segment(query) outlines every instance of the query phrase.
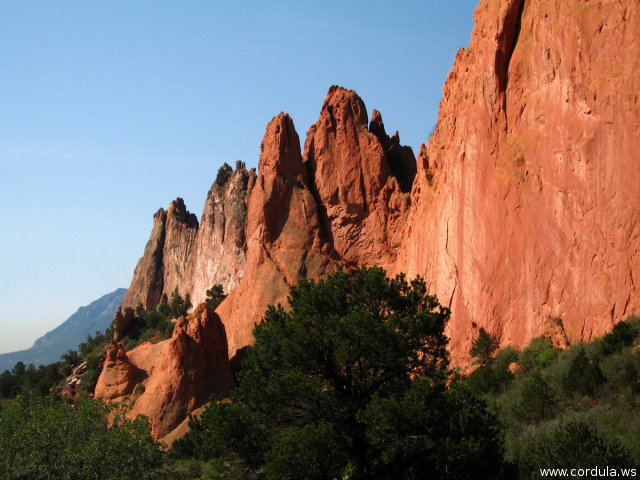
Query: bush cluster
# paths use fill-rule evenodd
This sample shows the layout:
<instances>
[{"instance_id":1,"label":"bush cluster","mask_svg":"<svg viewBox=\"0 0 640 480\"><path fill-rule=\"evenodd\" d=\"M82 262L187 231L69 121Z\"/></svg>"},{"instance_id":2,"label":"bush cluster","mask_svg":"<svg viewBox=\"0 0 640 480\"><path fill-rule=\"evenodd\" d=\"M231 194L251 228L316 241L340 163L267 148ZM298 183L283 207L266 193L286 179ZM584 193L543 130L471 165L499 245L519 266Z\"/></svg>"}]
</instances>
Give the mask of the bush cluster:
<instances>
[{"instance_id":1,"label":"bush cluster","mask_svg":"<svg viewBox=\"0 0 640 480\"><path fill-rule=\"evenodd\" d=\"M604 465L630 467L640 464L640 354L637 347L640 339L640 319L631 315L627 320L617 324L611 333L589 343L578 344L564 350L553 347L549 338L537 337L520 352L508 347L499 351L464 381L475 392L483 398L501 422L506 447L505 460L514 463L519 469L521 478L539 478L538 468L576 466ZM479 347L491 343L480 334L471 352L477 357L482 353Z\"/></svg>"}]
</instances>

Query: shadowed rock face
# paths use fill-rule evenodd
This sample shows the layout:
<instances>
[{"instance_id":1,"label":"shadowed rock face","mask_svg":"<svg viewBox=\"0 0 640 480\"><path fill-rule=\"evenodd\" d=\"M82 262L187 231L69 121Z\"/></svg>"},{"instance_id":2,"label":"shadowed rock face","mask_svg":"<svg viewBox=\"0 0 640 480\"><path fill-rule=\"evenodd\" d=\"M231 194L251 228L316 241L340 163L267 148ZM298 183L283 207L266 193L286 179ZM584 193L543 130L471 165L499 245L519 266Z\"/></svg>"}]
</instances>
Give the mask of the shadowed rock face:
<instances>
[{"instance_id":1,"label":"shadowed rock face","mask_svg":"<svg viewBox=\"0 0 640 480\"><path fill-rule=\"evenodd\" d=\"M160 208L153 217L153 224L151 233L143 254L135 268L134 275L128 290L125 294L122 305L134 307L141 303L146 308L153 307L159 303L163 292L164 280L163 252L164 248L166 231L166 211Z\"/></svg>"},{"instance_id":2,"label":"shadowed rock face","mask_svg":"<svg viewBox=\"0 0 640 480\"><path fill-rule=\"evenodd\" d=\"M182 198L177 198L169 206L166 211L161 209L154 215L152 231L143 255L136 266L131 284L123 300L123 306L129 306L134 308L141 304L146 308L153 307L159 303L163 294L170 295L181 283L184 279L188 261L198 232L198 221L196 216L188 212Z\"/></svg>"},{"instance_id":3,"label":"shadowed rock face","mask_svg":"<svg viewBox=\"0 0 640 480\"><path fill-rule=\"evenodd\" d=\"M463 361L479 326L498 335L503 344L525 345L533 337L543 334L549 319L560 316L569 341L588 340L607 331L640 306L634 274L639 268L639 196L640 167L636 150L640 142L640 82L639 7L628 2L560 0L546 2L483 0L475 11L472 40L467 50L460 50L444 87L437 127L426 149L420 153L406 236L396 270L425 276L442 302L451 306L453 314L449 332L454 359Z\"/></svg>"}]
</instances>

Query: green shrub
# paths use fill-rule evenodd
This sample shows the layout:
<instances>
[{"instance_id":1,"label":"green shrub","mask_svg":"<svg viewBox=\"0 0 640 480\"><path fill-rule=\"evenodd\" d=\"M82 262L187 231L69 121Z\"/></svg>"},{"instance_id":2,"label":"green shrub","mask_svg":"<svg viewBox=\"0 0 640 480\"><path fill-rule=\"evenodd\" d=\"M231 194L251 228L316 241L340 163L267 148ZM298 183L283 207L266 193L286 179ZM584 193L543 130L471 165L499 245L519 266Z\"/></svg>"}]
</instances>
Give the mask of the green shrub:
<instances>
[{"instance_id":1,"label":"green shrub","mask_svg":"<svg viewBox=\"0 0 640 480\"><path fill-rule=\"evenodd\" d=\"M219 284L215 284L210 289L206 291L207 300L206 301L207 305L212 309L210 310L215 310L218 306L227 296L224 292L223 287Z\"/></svg>"},{"instance_id":2,"label":"green shrub","mask_svg":"<svg viewBox=\"0 0 640 480\"><path fill-rule=\"evenodd\" d=\"M585 421L573 421L562 425L550 432L541 431L532 439L518 457L518 463L521 479L540 479L540 469L547 468L565 468L588 469L599 467L602 471L606 467L619 469L633 466L633 460L628 452L615 440L604 436L598 432ZM587 474L582 478L600 477L605 475L597 473Z\"/></svg>"},{"instance_id":3,"label":"green shrub","mask_svg":"<svg viewBox=\"0 0 640 480\"><path fill-rule=\"evenodd\" d=\"M637 355L636 356L627 358L624 364L622 374L620 381L621 386L630 388L633 393L637 393L640 392L640 381L639 370L638 366Z\"/></svg>"},{"instance_id":4,"label":"green shrub","mask_svg":"<svg viewBox=\"0 0 640 480\"><path fill-rule=\"evenodd\" d=\"M146 327L154 330L158 329L159 325L163 322L167 320L167 318L164 314L159 311L155 310L149 310L145 312L144 318Z\"/></svg>"},{"instance_id":5,"label":"green shrub","mask_svg":"<svg viewBox=\"0 0 640 480\"><path fill-rule=\"evenodd\" d=\"M600 344L602 353L606 355L609 355L626 347L632 346L638 334L638 330L634 327L634 317L630 317L627 321L623 321L616 324L611 332L603 337Z\"/></svg>"},{"instance_id":6,"label":"green shrub","mask_svg":"<svg viewBox=\"0 0 640 480\"><path fill-rule=\"evenodd\" d=\"M99 358L98 354L94 352L88 356L86 360L87 364L87 368L80 381L81 385L89 392L93 392L94 390L101 372L99 368Z\"/></svg>"},{"instance_id":7,"label":"green shrub","mask_svg":"<svg viewBox=\"0 0 640 480\"><path fill-rule=\"evenodd\" d=\"M551 345L551 339L544 337L537 337L530 342L529 346L524 349L519 356L518 364L523 371L528 372L538 368L543 368L551 364L558 356L558 349L557 349Z\"/></svg>"},{"instance_id":8,"label":"green shrub","mask_svg":"<svg viewBox=\"0 0 640 480\"><path fill-rule=\"evenodd\" d=\"M219 192L221 193L224 187L230 178L232 173L232 169L227 163L223 163L223 164L218 170L214 184L216 184Z\"/></svg>"},{"instance_id":9,"label":"green shrub","mask_svg":"<svg viewBox=\"0 0 640 480\"><path fill-rule=\"evenodd\" d=\"M515 404L512 407L514 415L522 422L539 422L546 419L552 418L555 414L556 400L554 392L547 382L538 371L534 372L520 379L517 391Z\"/></svg>"},{"instance_id":10,"label":"green shrub","mask_svg":"<svg viewBox=\"0 0 640 480\"><path fill-rule=\"evenodd\" d=\"M597 390L605 381L604 376L601 371L597 360L589 361L583 348L580 348L571 362L567 373L563 380L563 387L566 393L584 395L593 395Z\"/></svg>"},{"instance_id":11,"label":"green shrub","mask_svg":"<svg viewBox=\"0 0 640 480\"><path fill-rule=\"evenodd\" d=\"M41 399L36 402L28 402L20 398L0 409L0 477L4 480L48 480L52 479L75 480L86 480L99 478L103 480L140 479L158 478L155 473L163 459L159 446L151 439L148 421L140 417L132 421L112 414L113 410L99 401L81 397L74 405L49 399ZM111 423L106 419L111 414Z\"/></svg>"},{"instance_id":12,"label":"green shrub","mask_svg":"<svg viewBox=\"0 0 640 480\"><path fill-rule=\"evenodd\" d=\"M491 361L492 354L499 348L499 342L495 335L487 333L484 328L480 328L478 338L474 341L470 351L471 358L476 358L475 364L486 365Z\"/></svg>"}]
</instances>

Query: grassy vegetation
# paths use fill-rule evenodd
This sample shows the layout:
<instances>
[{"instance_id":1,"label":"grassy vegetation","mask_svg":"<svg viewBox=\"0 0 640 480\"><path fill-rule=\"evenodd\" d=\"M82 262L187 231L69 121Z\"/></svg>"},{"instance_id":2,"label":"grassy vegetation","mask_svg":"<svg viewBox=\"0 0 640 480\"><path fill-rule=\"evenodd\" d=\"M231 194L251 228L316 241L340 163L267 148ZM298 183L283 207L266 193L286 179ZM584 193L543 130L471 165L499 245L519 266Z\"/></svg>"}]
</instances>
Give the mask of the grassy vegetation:
<instances>
[{"instance_id":1,"label":"grassy vegetation","mask_svg":"<svg viewBox=\"0 0 640 480\"><path fill-rule=\"evenodd\" d=\"M486 401L490 409L500 420L505 440L505 459L519 466L522 478L528 478L537 467L570 466L600 461L600 465L620 465L630 467L640 465L640 354L638 345L640 340L640 318L632 316L616 325L612 332L591 342L578 344L564 350L553 347L548 338L535 338L522 352L508 347L501 350L484 366L476 371L464 382ZM553 456L564 451L562 463L553 464ZM601 457L593 458L594 451L601 452ZM589 452L583 449L584 444L589 446Z\"/></svg>"}]
</instances>

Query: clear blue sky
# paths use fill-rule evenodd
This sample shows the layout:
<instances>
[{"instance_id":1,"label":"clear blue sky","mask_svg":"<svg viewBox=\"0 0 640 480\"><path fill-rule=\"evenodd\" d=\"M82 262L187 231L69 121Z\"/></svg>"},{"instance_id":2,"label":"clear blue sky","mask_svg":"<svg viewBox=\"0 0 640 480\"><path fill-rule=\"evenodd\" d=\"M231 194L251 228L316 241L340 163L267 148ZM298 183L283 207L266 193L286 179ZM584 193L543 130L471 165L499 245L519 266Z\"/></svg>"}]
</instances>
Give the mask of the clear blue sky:
<instances>
[{"instance_id":1,"label":"clear blue sky","mask_svg":"<svg viewBox=\"0 0 640 480\"><path fill-rule=\"evenodd\" d=\"M309 126L316 120L329 85L336 84L356 90L365 102L370 116L373 107L381 111L388 132L399 130L401 141L417 150L435 123L443 84L457 49L468 45L476 0L380 1L227 1L125 1L102 2L72 1L0 1L0 353L26 348L82 306L119 287L127 287L150 232L153 212L181 195L190 210L200 216L207 192L221 163L242 160L250 167L257 166L260 142L267 122L281 110L291 114L302 142Z\"/></svg>"}]
</instances>

